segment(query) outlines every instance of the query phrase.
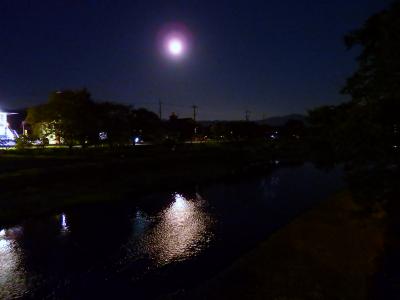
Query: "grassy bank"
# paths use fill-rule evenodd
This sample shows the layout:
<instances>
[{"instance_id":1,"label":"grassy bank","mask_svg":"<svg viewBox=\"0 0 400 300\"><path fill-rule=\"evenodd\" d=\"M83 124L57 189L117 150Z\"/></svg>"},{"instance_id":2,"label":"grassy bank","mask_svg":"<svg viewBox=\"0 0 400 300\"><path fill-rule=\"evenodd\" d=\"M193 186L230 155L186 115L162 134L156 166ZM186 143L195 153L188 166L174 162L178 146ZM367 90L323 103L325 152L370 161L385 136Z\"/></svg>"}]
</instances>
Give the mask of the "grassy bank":
<instances>
[{"instance_id":1,"label":"grassy bank","mask_svg":"<svg viewBox=\"0 0 400 300\"><path fill-rule=\"evenodd\" d=\"M343 192L297 219L287 226L276 233L254 250L237 261L229 268L197 289L181 296L185 299L339 299L368 299L370 277L376 270L378 257L383 250L385 228L384 215L380 213L370 214L365 214L361 208L355 204L349 193Z\"/></svg>"},{"instance_id":2,"label":"grassy bank","mask_svg":"<svg viewBox=\"0 0 400 300\"><path fill-rule=\"evenodd\" d=\"M24 217L61 209L76 205L104 201L116 201L130 199L140 194L216 180L237 174L246 174L258 169L263 169L273 157L270 149L257 145L233 144L207 145L198 144L177 146L173 149L161 146L140 147L121 149L98 148L88 149L77 149L71 152L67 149L30 149L22 151L11 151L3 152L0 156L0 185L2 189L2 195L0 201L0 223L11 222Z\"/></svg>"}]
</instances>

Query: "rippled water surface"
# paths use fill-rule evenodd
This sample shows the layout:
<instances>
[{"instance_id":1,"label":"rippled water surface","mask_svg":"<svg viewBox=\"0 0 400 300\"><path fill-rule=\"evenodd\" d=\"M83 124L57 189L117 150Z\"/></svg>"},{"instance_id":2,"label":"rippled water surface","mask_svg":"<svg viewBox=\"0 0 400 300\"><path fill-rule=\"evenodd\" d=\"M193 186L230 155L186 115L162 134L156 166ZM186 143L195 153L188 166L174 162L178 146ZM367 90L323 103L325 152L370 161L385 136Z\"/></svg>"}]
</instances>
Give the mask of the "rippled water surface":
<instances>
[{"instance_id":1,"label":"rippled water surface","mask_svg":"<svg viewBox=\"0 0 400 300\"><path fill-rule=\"evenodd\" d=\"M281 168L263 176L157 194L116 205L96 205L27 221L11 228L0 228L0 299L26 298L31 299L67 299L110 298L149 299L192 287L216 273L228 265L236 258L253 247L275 230L283 226L300 213L328 196L342 186L341 173L338 169L328 172L320 171L309 164Z\"/></svg>"}]
</instances>

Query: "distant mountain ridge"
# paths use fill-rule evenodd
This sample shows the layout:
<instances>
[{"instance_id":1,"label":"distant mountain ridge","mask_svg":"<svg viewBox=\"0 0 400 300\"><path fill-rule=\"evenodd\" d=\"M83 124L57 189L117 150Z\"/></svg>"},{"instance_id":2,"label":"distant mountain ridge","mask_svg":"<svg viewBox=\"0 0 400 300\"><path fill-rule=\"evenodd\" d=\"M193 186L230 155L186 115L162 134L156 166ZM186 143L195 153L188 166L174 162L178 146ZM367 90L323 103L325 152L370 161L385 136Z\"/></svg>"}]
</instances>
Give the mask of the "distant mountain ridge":
<instances>
[{"instance_id":1,"label":"distant mountain ridge","mask_svg":"<svg viewBox=\"0 0 400 300\"><path fill-rule=\"evenodd\" d=\"M289 120L293 120L305 122L306 120L306 116L301 114L290 114L288 115L271 117L263 120L255 121L259 124L265 124L271 126L282 126L286 124Z\"/></svg>"},{"instance_id":2,"label":"distant mountain ridge","mask_svg":"<svg viewBox=\"0 0 400 300\"><path fill-rule=\"evenodd\" d=\"M293 120L305 122L306 120L306 116L301 114L288 114L290 115L278 116L272 117L261 120L249 120L255 122L261 125L268 125L273 127L277 127L285 125L289 120ZM215 123L222 122L230 122L226 120L221 121L215 120L213 121L197 121L204 126L209 126ZM238 120L233 120L236 121Z\"/></svg>"}]
</instances>

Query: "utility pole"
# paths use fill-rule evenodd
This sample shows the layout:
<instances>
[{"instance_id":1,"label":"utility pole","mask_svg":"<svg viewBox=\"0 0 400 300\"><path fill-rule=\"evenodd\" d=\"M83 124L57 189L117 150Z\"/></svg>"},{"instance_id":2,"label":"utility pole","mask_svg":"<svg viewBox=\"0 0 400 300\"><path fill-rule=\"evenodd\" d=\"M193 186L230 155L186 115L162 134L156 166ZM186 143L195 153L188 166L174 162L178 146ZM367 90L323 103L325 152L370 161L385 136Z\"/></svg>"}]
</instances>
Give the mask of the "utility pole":
<instances>
[{"instance_id":1,"label":"utility pole","mask_svg":"<svg viewBox=\"0 0 400 300\"><path fill-rule=\"evenodd\" d=\"M262 120L265 120L266 118L266 113L263 113L262 116Z\"/></svg>"},{"instance_id":2,"label":"utility pole","mask_svg":"<svg viewBox=\"0 0 400 300\"><path fill-rule=\"evenodd\" d=\"M250 113L252 113L248 110L246 110L245 113L245 120L248 122L250 119Z\"/></svg>"},{"instance_id":3,"label":"utility pole","mask_svg":"<svg viewBox=\"0 0 400 300\"><path fill-rule=\"evenodd\" d=\"M161 100L159 100L159 115L160 121L162 118L162 104L163 104Z\"/></svg>"},{"instance_id":4,"label":"utility pole","mask_svg":"<svg viewBox=\"0 0 400 300\"><path fill-rule=\"evenodd\" d=\"M197 112L198 106L194 105L192 106L193 110L193 120L196 121Z\"/></svg>"}]
</instances>

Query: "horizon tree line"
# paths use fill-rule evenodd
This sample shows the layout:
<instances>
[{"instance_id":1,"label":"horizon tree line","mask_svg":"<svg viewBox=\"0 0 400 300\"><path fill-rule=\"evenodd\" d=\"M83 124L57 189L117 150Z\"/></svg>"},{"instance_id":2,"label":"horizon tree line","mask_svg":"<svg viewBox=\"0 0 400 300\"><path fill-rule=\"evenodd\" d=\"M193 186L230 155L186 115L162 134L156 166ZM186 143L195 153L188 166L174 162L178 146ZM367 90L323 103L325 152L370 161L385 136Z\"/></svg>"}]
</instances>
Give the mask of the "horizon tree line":
<instances>
[{"instance_id":1,"label":"horizon tree line","mask_svg":"<svg viewBox=\"0 0 400 300\"><path fill-rule=\"evenodd\" d=\"M135 143L135 137L139 137L154 143L158 143L168 140L179 142L191 140L204 140L211 139L221 141L233 141L265 139L272 130L271 126L249 121L224 121L214 122L205 126L191 118L179 118L173 112L168 120L161 120L157 114L144 108L136 109L129 105L106 101L94 101L87 89L71 90L59 91L51 93L47 102L27 109L27 114L24 125L29 129L29 137L23 136L24 141L28 139L38 141L43 145L47 145L50 140L69 146L80 145L84 146L106 144L111 146L133 144ZM305 125L297 121L297 128ZM282 128L291 128L290 125Z\"/></svg>"},{"instance_id":2,"label":"horizon tree line","mask_svg":"<svg viewBox=\"0 0 400 300\"><path fill-rule=\"evenodd\" d=\"M160 119L156 114L143 108L135 109L131 106L112 102L111 101L95 102L92 98L89 92L85 89L71 90L59 91L51 93L47 102L39 105L28 108L27 113L26 122L30 127L30 138L39 140L44 144L48 143L49 139L55 140L59 143L65 144L69 146L77 145L94 145L104 143L111 145L120 145L131 143L134 136L144 136L148 139L154 139L161 134L160 130Z\"/></svg>"}]
</instances>

